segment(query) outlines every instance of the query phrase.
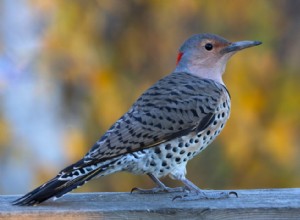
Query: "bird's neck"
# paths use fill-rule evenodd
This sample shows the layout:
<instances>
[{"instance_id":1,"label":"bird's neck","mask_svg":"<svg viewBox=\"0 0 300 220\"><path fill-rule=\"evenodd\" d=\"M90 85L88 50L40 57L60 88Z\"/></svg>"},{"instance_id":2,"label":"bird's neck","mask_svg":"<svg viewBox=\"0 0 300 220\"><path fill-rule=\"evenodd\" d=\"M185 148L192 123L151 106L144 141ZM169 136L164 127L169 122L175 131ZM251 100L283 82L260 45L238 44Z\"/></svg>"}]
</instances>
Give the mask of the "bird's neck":
<instances>
[{"instance_id":1,"label":"bird's neck","mask_svg":"<svg viewBox=\"0 0 300 220\"><path fill-rule=\"evenodd\" d=\"M186 72L195 76L207 79L211 79L219 83L224 85L224 83L222 79L222 76L225 70L226 65L216 65L212 68L213 67L207 67L199 65L192 64L188 65L180 65L180 63L179 63L176 68L174 72Z\"/></svg>"}]
</instances>

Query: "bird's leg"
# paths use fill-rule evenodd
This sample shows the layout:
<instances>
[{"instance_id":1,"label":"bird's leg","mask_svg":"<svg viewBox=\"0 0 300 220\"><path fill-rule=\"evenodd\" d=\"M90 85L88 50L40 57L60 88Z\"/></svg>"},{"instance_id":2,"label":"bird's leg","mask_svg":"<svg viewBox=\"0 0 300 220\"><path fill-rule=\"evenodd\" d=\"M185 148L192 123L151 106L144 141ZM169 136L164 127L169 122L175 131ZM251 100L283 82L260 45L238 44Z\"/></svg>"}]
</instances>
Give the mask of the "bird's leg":
<instances>
[{"instance_id":1,"label":"bird's leg","mask_svg":"<svg viewBox=\"0 0 300 220\"><path fill-rule=\"evenodd\" d=\"M158 178L151 174L146 174L154 181L156 185L157 186L151 189L142 189L135 187L131 190L131 193L135 191L139 192L137 193L148 194L164 192L183 192L188 188L184 187L176 187L174 188L168 187L158 179Z\"/></svg>"},{"instance_id":2,"label":"bird's leg","mask_svg":"<svg viewBox=\"0 0 300 220\"><path fill-rule=\"evenodd\" d=\"M221 192L212 190L203 190L198 187L189 180L186 178L184 177L180 179L184 184L190 191L189 193L182 196L177 196L173 198L173 201L178 199L179 200L189 200L208 199L223 199L228 198L232 195L233 195L238 198L238 194L236 192L232 191Z\"/></svg>"}]
</instances>

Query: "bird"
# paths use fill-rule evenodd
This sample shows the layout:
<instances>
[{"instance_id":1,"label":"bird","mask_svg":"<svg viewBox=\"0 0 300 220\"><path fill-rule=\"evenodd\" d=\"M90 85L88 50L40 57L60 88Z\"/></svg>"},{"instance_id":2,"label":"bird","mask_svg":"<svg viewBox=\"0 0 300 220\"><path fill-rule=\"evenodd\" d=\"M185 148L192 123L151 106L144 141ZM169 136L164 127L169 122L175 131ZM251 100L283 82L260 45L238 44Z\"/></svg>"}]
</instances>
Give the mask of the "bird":
<instances>
[{"instance_id":1,"label":"bird","mask_svg":"<svg viewBox=\"0 0 300 220\"><path fill-rule=\"evenodd\" d=\"M241 50L262 44L260 41L243 41L231 42L218 35L207 33L193 35L186 40L179 49L175 70L158 81L141 95L133 104L128 111L114 123L80 160L63 169L52 179L23 196L12 202L13 205L30 206L39 204L50 198L56 199L81 186L92 179L123 171L138 175L148 175L156 185L153 189L132 188L139 193L181 192L182 196L175 197L183 200L204 199L220 199L229 198L231 194L238 194L234 192L217 192L213 190L202 190L186 178L186 165L190 160L201 152L219 135L230 115L231 101L229 92L222 79L228 61L232 55ZM168 188L159 178L168 176L183 183L182 187Z\"/></svg>"}]
</instances>

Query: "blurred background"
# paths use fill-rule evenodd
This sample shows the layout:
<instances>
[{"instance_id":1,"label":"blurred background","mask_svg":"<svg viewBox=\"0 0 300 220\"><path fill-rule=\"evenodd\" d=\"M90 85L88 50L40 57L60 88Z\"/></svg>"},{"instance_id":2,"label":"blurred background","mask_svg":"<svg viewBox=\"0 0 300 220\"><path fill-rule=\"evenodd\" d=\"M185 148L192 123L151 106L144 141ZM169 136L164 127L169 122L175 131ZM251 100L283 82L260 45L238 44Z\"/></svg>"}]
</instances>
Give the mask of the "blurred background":
<instances>
[{"instance_id":1,"label":"blurred background","mask_svg":"<svg viewBox=\"0 0 300 220\"><path fill-rule=\"evenodd\" d=\"M0 172L0 194L18 194L27 192L55 175L63 168L81 158L101 135L126 111L145 89L174 69L178 50L182 42L192 34L207 32L218 34L232 41L245 40L259 40L263 42L261 46L249 49L235 55L228 64L224 80L231 93L232 101L231 117L222 133L213 144L188 164L188 177L201 188L230 189L300 187L300 94L300 0L253 0L249 1L229 0L212 1L208 0L173 0L167 1L153 0L149 1L135 0L128 1L114 0L67 0L63 1L53 0L1 0L0 5ZM148 177L122 173L117 173L88 183L76 191L129 191L134 187L151 188L153 184ZM178 186L178 182L166 178L162 181L171 186Z\"/></svg>"}]
</instances>

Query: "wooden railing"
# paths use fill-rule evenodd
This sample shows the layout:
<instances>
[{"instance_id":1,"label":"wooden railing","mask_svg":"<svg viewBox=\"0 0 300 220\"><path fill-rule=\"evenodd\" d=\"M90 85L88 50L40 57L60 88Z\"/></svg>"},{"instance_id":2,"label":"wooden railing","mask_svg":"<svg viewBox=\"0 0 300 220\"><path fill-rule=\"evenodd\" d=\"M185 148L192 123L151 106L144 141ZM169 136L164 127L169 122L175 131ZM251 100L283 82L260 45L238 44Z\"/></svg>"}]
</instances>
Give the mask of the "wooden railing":
<instances>
[{"instance_id":1,"label":"wooden railing","mask_svg":"<svg viewBox=\"0 0 300 220\"><path fill-rule=\"evenodd\" d=\"M171 201L179 193L169 194L160 194L114 193L71 193L56 201L48 201L36 206L28 207L13 206L10 202L18 197L4 195L0 196L0 219L20 219L24 220L31 219L111 219L173 219L256 219L300 219L300 188L290 188L288 189L268 189L246 190L236 190L239 196L238 198L233 197L228 199L212 200L182 201L179 200Z\"/></svg>"}]
</instances>

